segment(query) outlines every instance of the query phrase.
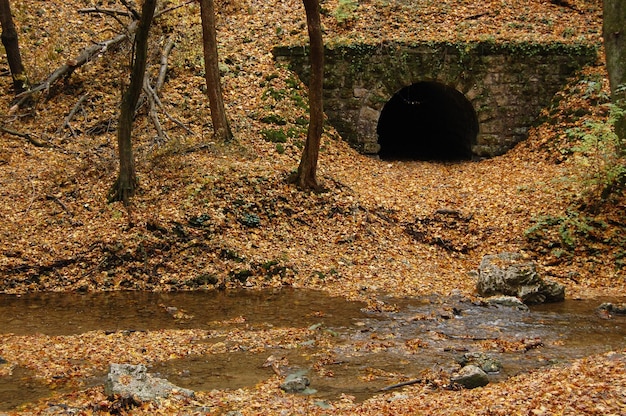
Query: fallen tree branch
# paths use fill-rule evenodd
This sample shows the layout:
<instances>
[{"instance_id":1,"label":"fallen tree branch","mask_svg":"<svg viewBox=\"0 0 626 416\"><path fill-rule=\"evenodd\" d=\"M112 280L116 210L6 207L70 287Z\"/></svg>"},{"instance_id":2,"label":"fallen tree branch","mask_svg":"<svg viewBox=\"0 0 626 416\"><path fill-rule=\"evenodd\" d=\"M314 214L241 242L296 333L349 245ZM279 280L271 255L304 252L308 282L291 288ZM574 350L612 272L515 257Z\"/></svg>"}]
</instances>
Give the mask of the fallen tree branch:
<instances>
[{"instance_id":1,"label":"fallen tree branch","mask_svg":"<svg viewBox=\"0 0 626 416\"><path fill-rule=\"evenodd\" d=\"M57 197L49 194L45 196L47 200L51 200L58 204L68 215L73 216L73 215L69 210L65 204Z\"/></svg>"},{"instance_id":2,"label":"fallen tree branch","mask_svg":"<svg viewBox=\"0 0 626 416\"><path fill-rule=\"evenodd\" d=\"M73 129L70 124L71 121L78 110L87 97L88 97L89 93L86 93L82 96L81 96L75 105L69 113L64 120L63 124L57 129L57 135L59 135L66 126L69 129L72 136L77 137Z\"/></svg>"},{"instance_id":3,"label":"fallen tree branch","mask_svg":"<svg viewBox=\"0 0 626 416\"><path fill-rule=\"evenodd\" d=\"M159 73L154 88L155 92L158 94L165 82L165 79L167 72L168 59L172 49L175 45L175 38L172 34L166 42L161 56Z\"/></svg>"},{"instance_id":4,"label":"fallen tree branch","mask_svg":"<svg viewBox=\"0 0 626 416\"><path fill-rule=\"evenodd\" d=\"M2 268L0 271L3 275L11 275L22 274L26 272L31 272L35 275L39 275L59 269L63 268L76 263L80 258L68 258L66 259L60 259L48 264L43 264L39 265L35 264L23 264L15 266Z\"/></svg>"},{"instance_id":5,"label":"fallen tree branch","mask_svg":"<svg viewBox=\"0 0 626 416\"><path fill-rule=\"evenodd\" d=\"M23 133L15 131L16 130L9 129L3 126L0 126L0 131L1 131L8 134L20 137L27 139L30 143L37 147L50 147L50 145L35 138L30 134L28 133Z\"/></svg>"},{"instance_id":6,"label":"fallen tree branch","mask_svg":"<svg viewBox=\"0 0 626 416\"><path fill-rule=\"evenodd\" d=\"M149 105L149 115L156 129L159 143L164 143L170 139L166 132L165 133L163 129L158 117L157 110L157 102L158 98L154 89L150 86L149 77L145 76L143 89L145 94L146 94Z\"/></svg>"},{"instance_id":7,"label":"fallen tree branch","mask_svg":"<svg viewBox=\"0 0 626 416\"><path fill-rule=\"evenodd\" d=\"M52 85L62 77L67 78L78 68L91 60L96 56L105 52L115 46L126 40L137 30L139 15L126 0L121 2L127 7L129 11L135 18L126 28L125 32L113 38L106 41L97 43L86 48L76 57L71 59L51 73L45 81L34 87L19 94L15 97L18 101L11 108L10 113L17 111L29 97L36 93L44 90L48 91ZM182 4L171 7L155 13L155 18L169 12L185 6L194 2L196 0L189 0ZM104 8L99 10L102 12L107 13Z\"/></svg>"},{"instance_id":8,"label":"fallen tree branch","mask_svg":"<svg viewBox=\"0 0 626 416\"><path fill-rule=\"evenodd\" d=\"M160 16L169 12L193 3L197 1L198 0L189 0L179 5L173 6L166 9L161 10L163 11L158 11L156 12L154 17L156 18Z\"/></svg>"},{"instance_id":9,"label":"fallen tree branch","mask_svg":"<svg viewBox=\"0 0 626 416\"><path fill-rule=\"evenodd\" d=\"M128 11L115 9L102 8L95 6L96 7L79 9L78 13L86 14L89 13L97 13L104 14L112 16L122 16L131 17L132 13Z\"/></svg>"},{"instance_id":10,"label":"fallen tree branch","mask_svg":"<svg viewBox=\"0 0 626 416\"><path fill-rule=\"evenodd\" d=\"M127 0L120 0L120 1L127 9L132 15L135 21L136 20L140 20L141 17L137 10L131 6Z\"/></svg>"},{"instance_id":11,"label":"fallen tree branch","mask_svg":"<svg viewBox=\"0 0 626 416\"><path fill-rule=\"evenodd\" d=\"M183 129L189 134L193 136L197 135L188 127L182 122L179 120L170 115L163 107L159 99L159 105L161 109L168 119Z\"/></svg>"},{"instance_id":12,"label":"fallen tree branch","mask_svg":"<svg viewBox=\"0 0 626 416\"><path fill-rule=\"evenodd\" d=\"M74 219L74 215L62 201L57 197L53 195L49 194L45 195L46 200L50 200L54 202L62 208L69 217L69 221L71 225L75 226L77 225L81 225L83 224L79 221L75 221Z\"/></svg>"},{"instance_id":13,"label":"fallen tree branch","mask_svg":"<svg viewBox=\"0 0 626 416\"><path fill-rule=\"evenodd\" d=\"M63 77L67 78L79 67L90 61L96 56L119 44L129 38L129 35L135 32L137 28L137 22L133 21L127 28L126 32L106 41L92 45L86 48L77 56L73 59L68 60L65 64L56 69L44 82L35 87L21 93L16 96L19 101L12 108L12 110L18 108L31 96L36 93L44 90L48 91L51 85Z\"/></svg>"}]
</instances>

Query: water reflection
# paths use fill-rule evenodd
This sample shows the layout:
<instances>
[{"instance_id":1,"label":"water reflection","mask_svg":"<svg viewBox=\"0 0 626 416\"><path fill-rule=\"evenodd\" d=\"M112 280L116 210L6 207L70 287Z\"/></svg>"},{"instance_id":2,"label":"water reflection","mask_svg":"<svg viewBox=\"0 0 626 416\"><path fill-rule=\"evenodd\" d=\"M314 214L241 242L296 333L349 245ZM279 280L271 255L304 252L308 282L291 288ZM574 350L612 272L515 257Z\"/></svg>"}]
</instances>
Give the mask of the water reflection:
<instances>
[{"instance_id":1,"label":"water reflection","mask_svg":"<svg viewBox=\"0 0 626 416\"><path fill-rule=\"evenodd\" d=\"M150 371L160 374L181 387L204 391L252 386L274 374L264 363L270 354L286 358L295 371L306 370L319 398L336 399L343 393L353 395L360 400L366 399L384 387L407 378L419 377L424 370L439 368L452 371L459 356L465 352L487 351L502 363L502 372L490 376L492 381L498 381L519 373L544 366L610 350L620 350L626 347L626 316L607 320L598 315L596 308L603 302L624 303L626 299L570 300L560 303L533 306L529 312L486 306L461 298L396 299L386 298L385 302L398 305L397 312L365 313L363 303L351 302L316 291L285 289L281 290L249 291L152 293L134 292L112 292L88 294L56 293L39 293L20 296L0 295L0 333L62 335L76 334L94 330L116 331L196 328L204 329L236 327L239 317L245 318L246 328L252 330L269 326L305 328L317 325L333 334L330 348L317 346L315 335L294 348L283 348L279 345L270 346L261 353L238 351L233 353L191 357L154 364ZM24 369L16 368L12 376L0 377L0 411L51 393ZM526 340L539 340L526 350L508 350L500 346ZM334 377L327 377L314 369L319 360L328 355L323 368ZM84 386L102 383L104 375L98 380L85 380ZM177 313L185 314L186 319L174 319Z\"/></svg>"}]
</instances>

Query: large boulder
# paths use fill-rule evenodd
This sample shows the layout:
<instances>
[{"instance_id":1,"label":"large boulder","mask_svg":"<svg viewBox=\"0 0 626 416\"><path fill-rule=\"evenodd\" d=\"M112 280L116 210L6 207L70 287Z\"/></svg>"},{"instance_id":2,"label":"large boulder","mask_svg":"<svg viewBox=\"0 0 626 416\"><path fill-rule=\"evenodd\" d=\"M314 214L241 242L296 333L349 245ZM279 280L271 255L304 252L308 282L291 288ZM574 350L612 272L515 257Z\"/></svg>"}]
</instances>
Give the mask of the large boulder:
<instances>
[{"instance_id":1,"label":"large boulder","mask_svg":"<svg viewBox=\"0 0 626 416\"><path fill-rule=\"evenodd\" d=\"M519 253L502 253L494 255L487 255L483 257L478 270L477 292L482 296L491 296L498 295L515 296L521 299L525 304L563 301L565 296L565 290L564 286L556 282L544 280L537 274L535 262L524 260Z\"/></svg>"},{"instance_id":2,"label":"large boulder","mask_svg":"<svg viewBox=\"0 0 626 416\"><path fill-rule=\"evenodd\" d=\"M489 383L489 379L486 373L482 369L477 366L471 364L462 368L456 373L451 377L451 383L462 386L465 388L470 389L487 385Z\"/></svg>"},{"instance_id":3,"label":"large boulder","mask_svg":"<svg viewBox=\"0 0 626 416\"><path fill-rule=\"evenodd\" d=\"M190 390L181 388L174 385L167 380L155 377L148 373L145 365L117 364L110 364L110 369L105 384L105 395L110 396L119 395L125 397L129 397L141 401L149 401L170 396L171 394L192 397L194 396L194 392Z\"/></svg>"}]
</instances>

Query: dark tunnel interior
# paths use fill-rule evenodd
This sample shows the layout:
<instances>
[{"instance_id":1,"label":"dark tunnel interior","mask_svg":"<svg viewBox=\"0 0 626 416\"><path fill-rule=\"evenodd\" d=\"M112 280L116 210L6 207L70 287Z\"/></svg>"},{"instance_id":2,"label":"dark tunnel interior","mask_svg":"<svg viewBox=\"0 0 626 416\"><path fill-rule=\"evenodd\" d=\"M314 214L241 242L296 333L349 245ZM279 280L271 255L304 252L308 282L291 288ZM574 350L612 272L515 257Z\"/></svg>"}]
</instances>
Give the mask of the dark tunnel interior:
<instances>
[{"instance_id":1,"label":"dark tunnel interior","mask_svg":"<svg viewBox=\"0 0 626 416\"><path fill-rule=\"evenodd\" d=\"M477 116L472 105L462 93L451 87L440 83L423 81L413 84L400 90L386 103L381 112L377 128L378 142L381 147L379 153L380 158L384 160L423 160L444 161L467 160L472 158L472 145L475 144L479 126Z\"/></svg>"}]
</instances>

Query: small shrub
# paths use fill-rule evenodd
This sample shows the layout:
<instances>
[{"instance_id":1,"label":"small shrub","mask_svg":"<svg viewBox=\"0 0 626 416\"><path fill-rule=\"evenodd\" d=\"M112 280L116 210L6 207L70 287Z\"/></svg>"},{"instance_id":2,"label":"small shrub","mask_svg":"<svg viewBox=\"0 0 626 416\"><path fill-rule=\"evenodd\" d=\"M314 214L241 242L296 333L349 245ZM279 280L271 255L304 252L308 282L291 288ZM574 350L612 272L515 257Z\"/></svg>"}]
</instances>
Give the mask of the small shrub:
<instances>
[{"instance_id":1,"label":"small shrub","mask_svg":"<svg viewBox=\"0 0 626 416\"><path fill-rule=\"evenodd\" d=\"M268 115L260 118L260 121L266 124L284 125L287 123L285 119L281 116L277 114L270 114Z\"/></svg>"},{"instance_id":2,"label":"small shrub","mask_svg":"<svg viewBox=\"0 0 626 416\"><path fill-rule=\"evenodd\" d=\"M559 257L563 254L563 250L573 251L578 245L581 240L586 240L599 234L602 229L606 227L606 224L573 210L569 210L564 216L552 216L548 215L537 218L534 225L525 231L526 238L532 241L538 242L549 248L561 248L562 250L553 250L554 253L558 253Z\"/></svg>"},{"instance_id":3,"label":"small shrub","mask_svg":"<svg viewBox=\"0 0 626 416\"><path fill-rule=\"evenodd\" d=\"M263 129L260 133L265 140L269 142L278 143L287 143L287 134L284 130L280 129Z\"/></svg>"},{"instance_id":4,"label":"small shrub","mask_svg":"<svg viewBox=\"0 0 626 416\"><path fill-rule=\"evenodd\" d=\"M308 126L309 121L307 117L301 116L297 118L296 118L294 122L296 125L303 126Z\"/></svg>"},{"instance_id":5,"label":"small shrub","mask_svg":"<svg viewBox=\"0 0 626 416\"><path fill-rule=\"evenodd\" d=\"M576 155L582 171L586 172L583 181L587 205L593 206L603 202L616 191L623 191L624 183L626 176L626 164L624 158L625 144L621 142L613 128L616 120L624 115L624 110L612 105L608 122L590 120L584 123L583 126L570 129L565 133L570 140L575 140L578 144L571 148Z\"/></svg>"}]
</instances>

